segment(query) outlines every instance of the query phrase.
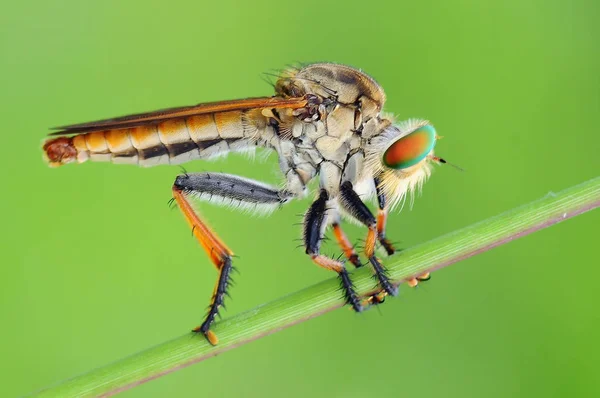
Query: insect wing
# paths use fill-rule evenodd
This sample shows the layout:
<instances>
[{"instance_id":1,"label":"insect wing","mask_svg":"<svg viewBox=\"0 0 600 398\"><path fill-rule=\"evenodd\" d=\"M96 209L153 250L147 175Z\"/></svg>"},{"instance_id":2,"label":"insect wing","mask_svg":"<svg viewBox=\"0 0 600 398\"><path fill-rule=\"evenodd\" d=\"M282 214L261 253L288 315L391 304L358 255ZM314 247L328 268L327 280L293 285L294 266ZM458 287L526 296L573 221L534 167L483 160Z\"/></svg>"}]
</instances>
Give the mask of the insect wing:
<instances>
[{"instance_id":1,"label":"insect wing","mask_svg":"<svg viewBox=\"0 0 600 398\"><path fill-rule=\"evenodd\" d=\"M307 101L304 97L294 98L270 97L261 97L236 100L232 100L198 104L198 105L164 109L155 111L84 123L57 127L53 129L60 130L49 135L66 135L87 132L91 132L107 130L115 130L155 124L166 121L207 114L256 109L286 108L291 109L303 108L307 105Z\"/></svg>"}]
</instances>

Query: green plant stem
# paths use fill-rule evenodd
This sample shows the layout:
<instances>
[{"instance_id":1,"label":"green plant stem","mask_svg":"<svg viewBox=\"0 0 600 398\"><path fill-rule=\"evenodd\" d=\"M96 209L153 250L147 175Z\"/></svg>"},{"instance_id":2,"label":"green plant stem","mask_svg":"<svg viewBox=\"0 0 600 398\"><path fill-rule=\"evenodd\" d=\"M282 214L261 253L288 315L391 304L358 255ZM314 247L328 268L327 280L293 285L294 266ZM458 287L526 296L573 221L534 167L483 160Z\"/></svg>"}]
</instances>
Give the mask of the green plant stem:
<instances>
[{"instance_id":1,"label":"green plant stem","mask_svg":"<svg viewBox=\"0 0 600 398\"><path fill-rule=\"evenodd\" d=\"M333 278L219 322L213 329L221 341L217 347L211 347L202 336L187 334L111 364L37 392L34 396L109 396L229 350L282 329L343 306L343 299L337 278ZM544 198L404 251L386 261L390 277L397 283L421 274L432 271L472 256L600 206L600 176L589 181L556 194L549 194ZM372 272L365 267L351 274L359 295L370 293L373 288Z\"/></svg>"}]
</instances>

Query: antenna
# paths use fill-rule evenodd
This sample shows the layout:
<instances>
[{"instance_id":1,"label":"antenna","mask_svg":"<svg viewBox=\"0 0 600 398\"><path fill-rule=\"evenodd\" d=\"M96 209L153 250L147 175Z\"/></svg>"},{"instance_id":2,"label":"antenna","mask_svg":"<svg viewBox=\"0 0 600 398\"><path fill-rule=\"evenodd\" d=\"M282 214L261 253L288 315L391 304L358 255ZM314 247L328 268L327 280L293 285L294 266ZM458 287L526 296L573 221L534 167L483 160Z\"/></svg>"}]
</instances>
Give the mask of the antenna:
<instances>
[{"instance_id":1,"label":"antenna","mask_svg":"<svg viewBox=\"0 0 600 398\"><path fill-rule=\"evenodd\" d=\"M462 168L454 164L447 162L445 159L438 157L433 156L432 159L433 160L443 164L447 164L453 167L459 171L463 172L466 171Z\"/></svg>"}]
</instances>

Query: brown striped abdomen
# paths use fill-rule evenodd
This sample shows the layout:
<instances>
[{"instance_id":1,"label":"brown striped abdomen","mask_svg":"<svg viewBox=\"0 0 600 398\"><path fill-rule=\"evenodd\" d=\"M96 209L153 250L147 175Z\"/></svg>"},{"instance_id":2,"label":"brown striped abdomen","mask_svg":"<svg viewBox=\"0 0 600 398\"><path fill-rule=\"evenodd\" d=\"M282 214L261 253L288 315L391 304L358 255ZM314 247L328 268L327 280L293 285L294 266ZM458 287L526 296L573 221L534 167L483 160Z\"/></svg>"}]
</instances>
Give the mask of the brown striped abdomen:
<instances>
[{"instance_id":1,"label":"brown striped abdomen","mask_svg":"<svg viewBox=\"0 0 600 398\"><path fill-rule=\"evenodd\" d=\"M93 161L110 161L114 163L135 164L142 166L150 166L162 164L177 164L200 158L208 158L229 151L243 150L253 144L253 138L257 133L257 126L253 123L245 123L244 111L232 111L228 112L212 113L165 121L157 124L121 129L78 134L70 137L60 137L47 140L43 147L47 160L52 167L75 161L83 162L89 159Z\"/></svg>"}]
</instances>

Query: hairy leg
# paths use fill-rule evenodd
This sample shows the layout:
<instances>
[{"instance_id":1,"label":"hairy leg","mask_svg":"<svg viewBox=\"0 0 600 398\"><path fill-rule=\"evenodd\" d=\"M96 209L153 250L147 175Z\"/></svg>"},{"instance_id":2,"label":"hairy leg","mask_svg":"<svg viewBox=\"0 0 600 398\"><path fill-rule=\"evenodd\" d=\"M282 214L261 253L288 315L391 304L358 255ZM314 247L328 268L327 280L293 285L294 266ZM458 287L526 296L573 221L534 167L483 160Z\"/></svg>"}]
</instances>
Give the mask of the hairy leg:
<instances>
[{"instance_id":1,"label":"hairy leg","mask_svg":"<svg viewBox=\"0 0 600 398\"><path fill-rule=\"evenodd\" d=\"M326 207L329 196L326 190L322 189L318 197L313 203L305 215L304 220L304 243L306 248L306 252L310 257L314 263L326 269L335 271L339 276L347 303L350 304L355 311L360 312L363 310L360 300L354 289L353 285L346 269L343 263L339 261L320 254L320 246L323 239L326 226L324 222L326 213Z\"/></svg>"},{"instance_id":2,"label":"hairy leg","mask_svg":"<svg viewBox=\"0 0 600 398\"><path fill-rule=\"evenodd\" d=\"M172 188L173 197L191 227L194 235L217 269L218 275L206 318L201 325L193 329L194 332L202 333L213 346L219 342L217 337L210 329L221 308L230 283L230 277L232 269L232 259L233 253L219 238L201 218L190 202L190 197L215 201L220 201L224 204L259 208L264 207L275 207L288 201L291 197L288 193L276 189L260 182L232 175L217 173L199 173L195 174L182 174L177 177Z\"/></svg>"},{"instance_id":3,"label":"hairy leg","mask_svg":"<svg viewBox=\"0 0 600 398\"><path fill-rule=\"evenodd\" d=\"M397 295L398 291L397 287L392 284L389 279L385 269L379 260L375 255L375 246L378 238L377 223L376 219L354 190L351 182L347 181L340 186L340 203L345 210L368 228L367 236L365 240L365 254L372 266L381 287L384 291L391 295Z\"/></svg>"}]
</instances>

